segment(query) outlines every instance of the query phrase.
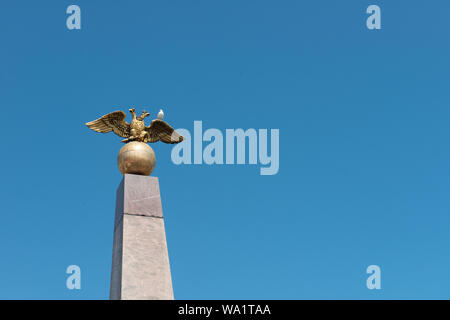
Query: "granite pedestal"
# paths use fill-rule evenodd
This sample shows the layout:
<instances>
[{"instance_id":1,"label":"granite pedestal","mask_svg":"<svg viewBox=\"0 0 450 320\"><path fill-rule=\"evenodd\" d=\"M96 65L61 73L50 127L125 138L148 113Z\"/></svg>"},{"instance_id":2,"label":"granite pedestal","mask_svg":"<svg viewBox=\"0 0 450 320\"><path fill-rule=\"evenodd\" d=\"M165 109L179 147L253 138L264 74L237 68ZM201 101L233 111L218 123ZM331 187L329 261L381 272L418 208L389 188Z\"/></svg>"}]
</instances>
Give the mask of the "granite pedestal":
<instances>
[{"instance_id":1,"label":"granite pedestal","mask_svg":"<svg viewBox=\"0 0 450 320\"><path fill-rule=\"evenodd\" d=\"M173 292L169 261L158 179L157 177L125 174L123 179L117 190L113 252L111 276L110 299L115 300L173 300Z\"/></svg>"}]
</instances>

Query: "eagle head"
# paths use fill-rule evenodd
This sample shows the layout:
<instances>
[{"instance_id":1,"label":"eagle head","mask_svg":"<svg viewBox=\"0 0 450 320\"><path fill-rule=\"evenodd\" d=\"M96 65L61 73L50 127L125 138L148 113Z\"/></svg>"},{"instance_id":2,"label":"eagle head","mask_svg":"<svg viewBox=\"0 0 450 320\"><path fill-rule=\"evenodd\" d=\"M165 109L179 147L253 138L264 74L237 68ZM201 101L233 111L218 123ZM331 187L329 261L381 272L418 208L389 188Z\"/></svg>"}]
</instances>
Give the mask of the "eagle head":
<instances>
[{"instance_id":1,"label":"eagle head","mask_svg":"<svg viewBox=\"0 0 450 320\"><path fill-rule=\"evenodd\" d=\"M146 112L148 111L142 110L142 112L140 116L138 117L140 121L141 120L142 120L147 117L150 116L150 113Z\"/></svg>"}]
</instances>

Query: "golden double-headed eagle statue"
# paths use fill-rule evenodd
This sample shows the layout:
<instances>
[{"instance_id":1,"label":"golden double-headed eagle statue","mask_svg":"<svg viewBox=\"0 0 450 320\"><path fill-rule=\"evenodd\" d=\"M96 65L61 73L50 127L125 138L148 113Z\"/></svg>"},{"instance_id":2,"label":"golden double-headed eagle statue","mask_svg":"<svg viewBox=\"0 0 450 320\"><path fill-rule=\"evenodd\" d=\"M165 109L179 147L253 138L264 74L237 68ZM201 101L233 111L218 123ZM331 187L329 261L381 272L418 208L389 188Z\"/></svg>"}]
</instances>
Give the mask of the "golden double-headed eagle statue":
<instances>
[{"instance_id":1,"label":"golden double-headed eagle statue","mask_svg":"<svg viewBox=\"0 0 450 320\"><path fill-rule=\"evenodd\" d=\"M113 132L121 137L126 138L121 141L125 143L135 141L147 143L153 143L159 141L171 144L182 142L184 137L178 133L166 122L162 120L162 116L158 116L158 118L153 120L149 126L145 126L144 119L151 114L143 110L141 116L136 116L135 109L132 108L128 110L132 115L132 120L130 124L125 120L126 114L122 111L117 111L107 114L96 120L86 123L89 128L97 132L104 133Z\"/></svg>"},{"instance_id":2,"label":"golden double-headed eagle statue","mask_svg":"<svg viewBox=\"0 0 450 320\"><path fill-rule=\"evenodd\" d=\"M122 111L117 111L107 114L96 120L86 123L89 128L97 132L104 133L113 132L123 138L124 145L121 149L117 158L119 170L123 174L127 174L150 175L155 167L156 159L153 149L146 143L153 143L159 141L170 144L179 143L183 141L183 137L177 132L166 122L162 120L164 115L161 109L157 117L148 127L143 120L151 114L143 110L141 116L136 116L135 108L128 109L132 115L132 120L130 124L125 120L126 114Z\"/></svg>"}]
</instances>

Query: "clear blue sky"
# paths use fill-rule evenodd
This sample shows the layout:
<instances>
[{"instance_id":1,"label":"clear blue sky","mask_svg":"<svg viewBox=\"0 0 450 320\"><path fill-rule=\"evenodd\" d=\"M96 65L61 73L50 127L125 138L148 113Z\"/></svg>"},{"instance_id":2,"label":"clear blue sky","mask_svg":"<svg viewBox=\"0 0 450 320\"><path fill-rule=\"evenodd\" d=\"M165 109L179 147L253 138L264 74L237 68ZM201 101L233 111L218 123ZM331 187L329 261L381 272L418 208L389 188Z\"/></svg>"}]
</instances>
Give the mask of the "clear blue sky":
<instances>
[{"instance_id":1,"label":"clear blue sky","mask_svg":"<svg viewBox=\"0 0 450 320\"><path fill-rule=\"evenodd\" d=\"M253 1L231 0L203 1L7 1L0 4L0 104L3 112L1 150L0 299L108 299L115 197L121 176L116 166L116 155L122 145L118 136L96 134L83 124L113 110L144 107L154 116L163 105L167 121L177 128L193 129L193 120L202 120L204 128L280 128L280 170L276 176L260 176L259 165L174 165L170 160L171 145L153 144L158 161L154 174L160 181L175 299L334 299L450 298L450 253L450 151L448 145L450 134L450 49L448 16L450 5L449 1ZM82 267L82 290L66 290L66 267L74 263ZM382 9L382 30L370 31L366 28L366 7L377 3ZM69 31L66 27L66 9L71 3L81 6L82 30ZM373 264L382 267L381 291L366 289L366 267Z\"/></svg>"}]
</instances>

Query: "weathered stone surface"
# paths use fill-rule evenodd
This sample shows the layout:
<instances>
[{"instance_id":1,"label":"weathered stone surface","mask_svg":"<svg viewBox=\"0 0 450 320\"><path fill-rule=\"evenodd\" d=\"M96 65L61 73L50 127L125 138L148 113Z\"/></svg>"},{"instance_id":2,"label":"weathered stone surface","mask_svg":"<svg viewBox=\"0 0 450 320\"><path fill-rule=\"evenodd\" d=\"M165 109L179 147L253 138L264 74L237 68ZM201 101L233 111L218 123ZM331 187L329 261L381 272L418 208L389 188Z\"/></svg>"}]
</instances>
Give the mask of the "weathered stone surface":
<instances>
[{"instance_id":1,"label":"weathered stone surface","mask_svg":"<svg viewBox=\"0 0 450 320\"><path fill-rule=\"evenodd\" d=\"M111 286L110 299L134 300L143 299L173 299L173 293L166 239L159 189L158 179L155 177L141 176L126 174L117 191L116 210L113 255L111 278Z\"/></svg>"},{"instance_id":2,"label":"weathered stone surface","mask_svg":"<svg viewBox=\"0 0 450 320\"><path fill-rule=\"evenodd\" d=\"M140 215L152 217L163 217L160 194L158 178L138 175L126 174L123 180L124 185L123 189L124 193L124 213L129 214Z\"/></svg>"}]
</instances>

